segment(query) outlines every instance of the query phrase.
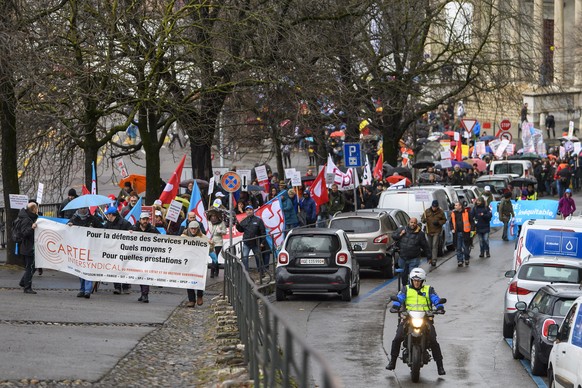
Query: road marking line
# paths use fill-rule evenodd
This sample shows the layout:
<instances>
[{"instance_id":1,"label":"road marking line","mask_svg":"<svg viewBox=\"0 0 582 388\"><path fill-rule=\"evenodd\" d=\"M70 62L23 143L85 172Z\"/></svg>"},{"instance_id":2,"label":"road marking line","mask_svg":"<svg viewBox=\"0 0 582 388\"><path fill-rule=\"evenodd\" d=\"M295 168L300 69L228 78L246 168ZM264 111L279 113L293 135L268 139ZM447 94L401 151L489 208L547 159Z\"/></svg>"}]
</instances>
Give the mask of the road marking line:
<instances>
[{"instance_id":1,"label":"road marking line","mask_svg":"<svg viewBox=\"0 0 582 388\"><path fill-rule=\"evenodd\" d=\"M536 385L540 388L547 388L547 386L545 382L541 377L533 375L531 370L530 363L529 361L525 359L520 359L522 360L519 360L526 370ZM512 348L512 339L510 338L505 338L505 342L509 345L510 349Z\"/></svg>"}]
</instances>

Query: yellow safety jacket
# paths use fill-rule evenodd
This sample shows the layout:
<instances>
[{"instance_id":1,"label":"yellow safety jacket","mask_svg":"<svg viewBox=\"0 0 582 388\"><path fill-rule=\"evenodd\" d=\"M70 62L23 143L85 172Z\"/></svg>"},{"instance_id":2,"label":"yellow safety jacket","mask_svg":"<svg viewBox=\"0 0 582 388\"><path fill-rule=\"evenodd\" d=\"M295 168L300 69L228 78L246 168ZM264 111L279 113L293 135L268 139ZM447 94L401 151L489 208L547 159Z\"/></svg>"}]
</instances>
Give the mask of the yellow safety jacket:
<instances>
[{"instance_id":1,"label":"yellow safety jacket","mask_svg":"<svg viewBox=\"0 0 582 388\"><path fill-rule=\"evenodd\" d=\"M406 296L405 303L407 310L416 311L429 311L431 308L431 303L429 294L430 286L425 284L420 290L417 290L412 287L407 286L407 291Z\"/></svg>"}]
</instances>

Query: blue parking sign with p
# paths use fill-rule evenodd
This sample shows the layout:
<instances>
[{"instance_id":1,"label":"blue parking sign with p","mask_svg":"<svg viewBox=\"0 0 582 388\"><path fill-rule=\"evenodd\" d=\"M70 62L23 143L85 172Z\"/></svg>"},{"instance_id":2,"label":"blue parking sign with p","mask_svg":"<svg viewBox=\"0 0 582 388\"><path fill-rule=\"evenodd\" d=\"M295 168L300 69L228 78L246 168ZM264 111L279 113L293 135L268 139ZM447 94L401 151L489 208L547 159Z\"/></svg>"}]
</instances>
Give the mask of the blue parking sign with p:
<instances>
[{"instance_id":1,"label":"blue parking sign with p","mask_svg":"<svg viewBox=\"0 0 582 388\"><path fill-rule=\"evenodd\" d=\"M362 165L361 148L361 144L357 143L344 143L344 165L347 167L361 167Z\"/></svg>"}]
</instances>

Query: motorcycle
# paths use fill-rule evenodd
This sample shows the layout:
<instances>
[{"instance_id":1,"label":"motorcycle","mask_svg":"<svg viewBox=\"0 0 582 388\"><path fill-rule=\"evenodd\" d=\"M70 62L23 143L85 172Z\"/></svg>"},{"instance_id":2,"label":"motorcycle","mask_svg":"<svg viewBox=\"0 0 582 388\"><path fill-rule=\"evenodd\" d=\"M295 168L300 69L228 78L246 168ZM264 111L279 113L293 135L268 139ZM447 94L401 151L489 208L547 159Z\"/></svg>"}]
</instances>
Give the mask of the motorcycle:
<instances>
[{"instance_id":1,"label":"motorcycle","mask_svg":"<svg viewBox=\"0 0 582 388\"><path fill-rule=\"evenodd\" d=\"M444 314L445 310L415 311L409 311L405 309L398 309L400 310L390 312L399 313L399 319L404 320L403 328L404 346L404 350L401 358L403 362L408 365L411 371L411 378L414 383L419 381L421 367L429 363L432 357L429 351L430 345L430 335L428 331L430 327L428 320L433 318L438 314ZM447 299L441 298L439 303L445 304ZM391 296L391 301L399 301L395 296Z\"/></svg>"}]
</instances>

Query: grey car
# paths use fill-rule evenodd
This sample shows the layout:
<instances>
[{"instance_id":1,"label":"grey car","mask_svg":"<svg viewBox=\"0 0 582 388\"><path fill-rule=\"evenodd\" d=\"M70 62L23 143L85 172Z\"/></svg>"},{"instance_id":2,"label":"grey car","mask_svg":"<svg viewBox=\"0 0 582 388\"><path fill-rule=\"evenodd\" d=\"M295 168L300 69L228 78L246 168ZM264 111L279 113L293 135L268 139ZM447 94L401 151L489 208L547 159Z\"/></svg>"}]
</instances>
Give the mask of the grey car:
<instances>
[{"instance_id":1,"label":"grey car","mask_svg":"<svg viewBox=\"0 0 582 388\"><path fill-rule=\"evenodd\" d=\"M362 268L369 268L380 270L384 278L392 278L394 275L394 257L387 253L387 248L391 245L392 241L391 235L398 227L407 225L410 218L407 213L399 209L367 209L354 212L338 213L330 220L329 224L330 228L341 229L346 232L355 251L355 255L358 262Z\"/></svg>"}]
</instances>

